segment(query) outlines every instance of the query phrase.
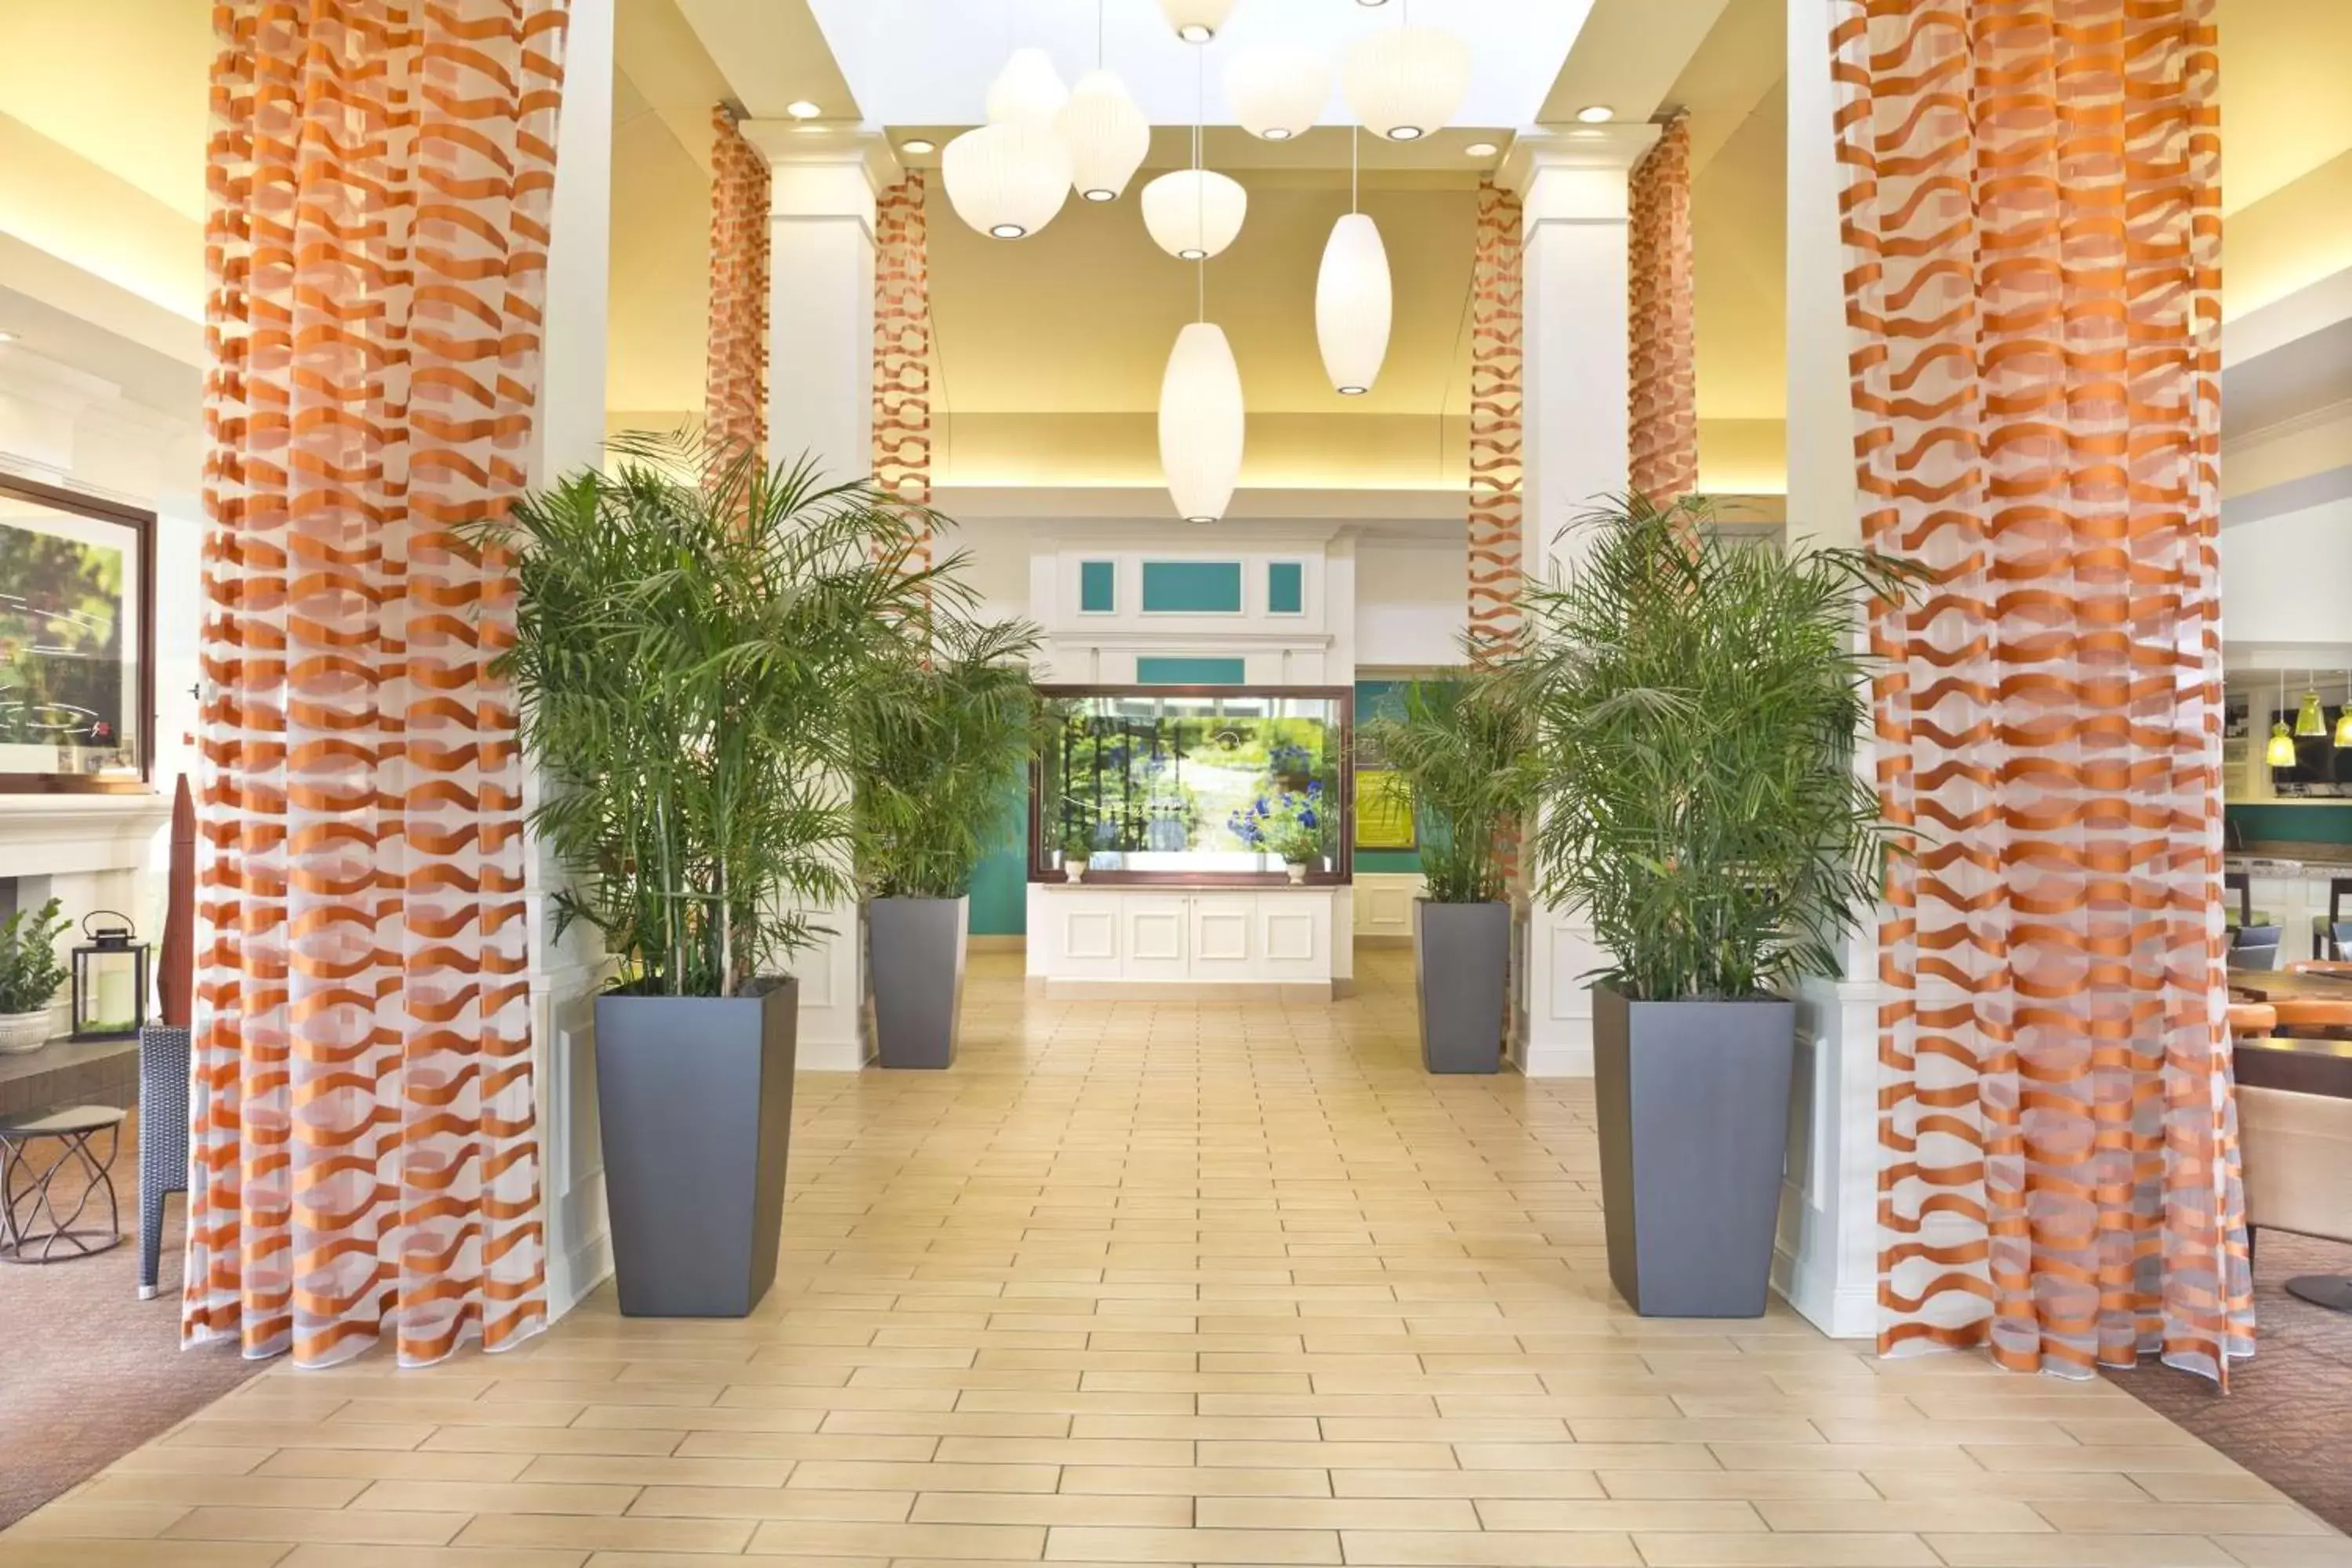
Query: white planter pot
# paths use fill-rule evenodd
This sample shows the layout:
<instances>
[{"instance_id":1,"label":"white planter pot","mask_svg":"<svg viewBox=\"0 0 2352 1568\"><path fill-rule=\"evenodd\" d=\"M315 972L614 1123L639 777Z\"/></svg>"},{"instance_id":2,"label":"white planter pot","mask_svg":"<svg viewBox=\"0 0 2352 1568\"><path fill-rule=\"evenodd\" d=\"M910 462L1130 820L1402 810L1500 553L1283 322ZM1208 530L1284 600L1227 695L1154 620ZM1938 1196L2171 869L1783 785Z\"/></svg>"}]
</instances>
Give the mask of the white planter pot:
<instances>
[{"instance_id":1,"label":"white planter pot","mask_svg":"<svg viewBox=\"0 0 2352 1568\"><path fill-rule=\"evenodd\" d=\"M51 1037L49 1010L44 1008L31 1012L0 1015L0 1054L26 1054L41 1048Z\"/></svg>"},{"instance_id":2,"label":"white planter pot","mask_svg":"<svg viewBox=\"0 0 2352 1568\"><path fill-rule=\"evenodd\" d=\"M1065 872L1067 882L1074 884L1081 882L1088 863L1084 860L1065 860Z\"/></svg>"},{"instance_id":3,"label":"white planter pot","mask_svg":"<svg viewBox=\"0 0 2352 1568\"><path fill-rule=\"evenodd\" d=\"M1293 863L1285 865L1289 882L1294 885L1302 885L1306 882L1307 868L1303 864Z\"/></svg>"}]
</instances>

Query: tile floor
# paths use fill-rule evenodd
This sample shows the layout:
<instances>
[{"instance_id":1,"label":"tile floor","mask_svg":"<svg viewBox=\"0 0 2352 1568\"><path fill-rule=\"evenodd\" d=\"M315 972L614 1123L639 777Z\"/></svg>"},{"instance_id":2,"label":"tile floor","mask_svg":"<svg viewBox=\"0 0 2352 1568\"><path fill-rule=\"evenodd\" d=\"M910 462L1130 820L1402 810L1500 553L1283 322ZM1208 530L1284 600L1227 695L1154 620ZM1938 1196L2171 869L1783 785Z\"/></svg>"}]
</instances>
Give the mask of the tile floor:
<instances>
[{"instance_id":1,"label":"tile floor","mask_svg":"<svg viewBox=\"0 0 2352 1568\"><path fill-rule=\"evenodd\" d=\"M1334 1006L1025 1002L1012 958L977 960L962 1059L946 1075L806 1076L801 1082L784 1278L750 1321L624 1321L604 1294L519 1352L405 1373L375 1361L328 1373L274 1369L0 1537L0 1565L201 1564L221 1568L678 1568L729 1554L817 1568L966 1568L992 1563L1706 1568L1751 1564L2157 1568L2352 1564L2352 1543L2113 1386L2003 1375L1967 1357L1884 1363L1781 1311L1756 1323L1639 1321L1611 1299L1602 1266L1589 1093L1577 1084L1428 1079L1417 1068L1403 955L1368 953L1362 994Z\"/></svg>"}]
</instances>

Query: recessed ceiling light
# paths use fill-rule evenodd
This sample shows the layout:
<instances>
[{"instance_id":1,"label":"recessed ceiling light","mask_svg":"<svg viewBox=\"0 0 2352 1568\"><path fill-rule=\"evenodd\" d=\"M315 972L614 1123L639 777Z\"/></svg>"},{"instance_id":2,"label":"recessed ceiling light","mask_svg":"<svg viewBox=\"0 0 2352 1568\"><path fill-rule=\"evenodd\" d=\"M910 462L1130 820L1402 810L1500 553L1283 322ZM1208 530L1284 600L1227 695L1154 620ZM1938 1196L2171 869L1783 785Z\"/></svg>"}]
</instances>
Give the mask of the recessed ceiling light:
<instances>
[{"instance_id":1,"label":"recessed ceiling light","mask_svg":"<svg viewBox=\"0 0 2352 1568\"><path fill-rule=\"evenodd\" d=\"M0 345L12 342L18 341L18 334L13 331L0 330Z\"/></svg>"},{"instance_id":2,"label":"recessed ceiling light","mask_svg":"<svg viewBox=\"0 0 2352 1568\"><path fill-rule=\"evenodd\" d=\"M928 138L910 138L901 143L901 150L907 153L918 155L929 154L937 151L937 143Z\"/></svg>"},{"instance_id":3,"label":"recessed ceiling light","mask_svg":"<svg viewBox=\"0 0 2352 1568\"><path fill-rule=\"evenodd\" d=\"M1214 37L1213 29L1204 25L1195 23L1183 26L1178 28L1178 36L1182 41L1197 44L1204 44L1213 40Z\"/></svg>"},{"instance_id":4,"label":"recessed ceiling light","mask_svg":"<svg viewBox=\"0 0 2352 1568\"><path fill-rule=\"evenodd\" d=\"M1614 118L1614 110L1608 105L1596 104L1583 107L1577 111L1576 120L1588 124L1596 124L1610 121Z\"/></svg>"},{"instance_id":5,"label":"recessed ceiling light","mask_svg":"<svg viewBox=\"0 0 2352 1568\"><path fill-rule=\"evenodd\" d=\"M820 117L824 110L816 104L807 100L796 100L786 105L786 112L792 117L798 120L809 120Z\"/></svg>"},{"instance_id":6,"label":"recessed ceiling light","mask_svg":"<svg viewBox=\"0 0 2352 1568\"><path fill-rule=\"evenodd\" d=\"M1499 150L1496 144L1486 142L1476 142L1465 148L1465 155L1475 158L1485 158L1496 155Z\"/></svg>"}]
</instances>

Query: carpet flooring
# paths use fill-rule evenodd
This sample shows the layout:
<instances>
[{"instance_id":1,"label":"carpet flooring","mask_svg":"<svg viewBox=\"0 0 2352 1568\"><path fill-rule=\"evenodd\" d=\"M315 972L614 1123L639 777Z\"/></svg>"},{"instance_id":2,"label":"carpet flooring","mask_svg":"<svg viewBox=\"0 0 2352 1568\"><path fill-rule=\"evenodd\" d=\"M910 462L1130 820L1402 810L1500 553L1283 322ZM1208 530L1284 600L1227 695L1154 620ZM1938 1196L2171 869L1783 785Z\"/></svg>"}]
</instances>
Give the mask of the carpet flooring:
<instances>
[{"instance_id":1,"label":"carpet flooring","mask_svg":"<svg viewBox=\"0 0 2352 1568\"><path fill-rule=\"evenodd\" d=\"M177 1335L184 1209L178 1196L169 1201L156 1300L138 1301L136 1115L125 1123L113 1173L125 1242L96 1257L42 1267L0 1266L0 1529L16 1521L245 1382L264 1365L244 1361L231 1345L181 1351ZM102 1197L87 1216L103 1225Z\"/></svg>"},{"instance_id":2,"label":"carpet flooring","mask_svg":"<svg viewBox=\"0 0 2352 1568\"><path fill-rule=\"evenodd\" d=\"M2262 1232L2256 1245L2257 1352L2233 1369L2226 1395L2203 1380L2157 1365L2107 1374L2113 1382L2343 1531L2352 1531L2352 1314L2331 1311L2292 1297L2283 1289L2287 1279L2306 1274L2352 1274L2352 1247L2277 1232Z\"/></svg>"}]
</instances>

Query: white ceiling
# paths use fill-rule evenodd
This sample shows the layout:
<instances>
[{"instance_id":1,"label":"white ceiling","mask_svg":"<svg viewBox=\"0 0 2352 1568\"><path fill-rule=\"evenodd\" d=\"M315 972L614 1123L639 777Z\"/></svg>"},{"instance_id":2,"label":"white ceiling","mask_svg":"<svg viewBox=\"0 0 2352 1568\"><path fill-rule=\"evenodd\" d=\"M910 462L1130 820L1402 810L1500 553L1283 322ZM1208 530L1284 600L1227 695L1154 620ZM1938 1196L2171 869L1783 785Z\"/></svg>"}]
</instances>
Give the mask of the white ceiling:
<instances>
[{"instance_id":1,"label":"white ceiling","mask_svg":"<svg viewBox=\"0 0 2352 1568\"><path fill-rule=\"evenodd\" d=\"M1455 124L1516 126L1536 121L1594 0L1400 0L1372 8L1344 0L1240 0L1214 43L1198 47L1177 40L1155 0L1099 0L1103 63L1118 73L1153 123L1181 124L1193 121L1199 79L1205 74L1206 122L1234 125L1220 80L1226 62L1261 45L1308 49L1333 62L1336 87L1320 123L1349 122L1336 86L1337 64L1349 42L1371 31L1411 24L1453 31L1471 45L1473 80ZM986 89L1013 47L1042 47L1069 81L1097 64L1098 0L807 0L865 120L886 125L971 125L983 121Z\"/></svg>"}]
</instances>

